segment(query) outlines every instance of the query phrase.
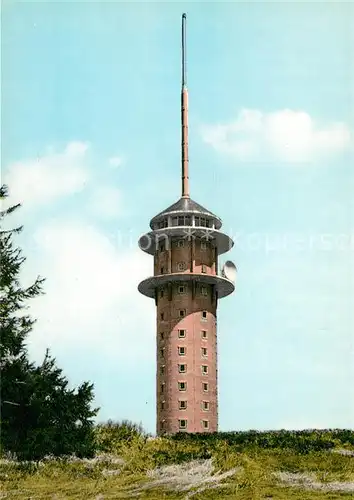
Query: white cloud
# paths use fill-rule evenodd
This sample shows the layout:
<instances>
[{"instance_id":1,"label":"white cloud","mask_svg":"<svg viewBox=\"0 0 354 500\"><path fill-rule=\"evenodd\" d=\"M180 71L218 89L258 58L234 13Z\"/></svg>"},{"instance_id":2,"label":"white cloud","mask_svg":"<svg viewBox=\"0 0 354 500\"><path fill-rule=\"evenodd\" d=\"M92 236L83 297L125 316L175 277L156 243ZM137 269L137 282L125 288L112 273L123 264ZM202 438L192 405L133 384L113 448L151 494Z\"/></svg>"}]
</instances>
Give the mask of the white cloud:
<instances>
[{"instance_id":1,"label":"white cloud","mask_svg":"<svg viewBox=\"0 0 354 500\"><path fill-rule=\"evenodd\" d=\"M118 232L112 236L87 223L79 208L72 219L60 218L55 215L38 226L38 221L33 219L34 226L31 238L25 241L24 252L27 257L23 278L27 282L33 282L33 270L46 278L44 295L31 303L31 314L39 320L29 339L31 354L40 360L47 346L64 356L67 349L86 349L108 356L123 360L147 355L150 336L154 335L154 302L140 295L137 289L138 282L152 273L152 260L139 249L136 241L131 241L129 232L125 235ZM26 207L50 207L54 201L82 190L88 185L83 207L102 217L117 217L121 212L121 191L113 186L98 183L94 187L92 181L94 173L90 168L87 144L82 142L70 142L61 153L48 148L45 155L37 159L16 162L8 166L5 182L9 185L10 196L9 203L20 201Z\"/></svg>"},{"instance_id":2,"label":"white cloud","mask_svg":"<svg viewBox=\"0 0 354 500\"><path fill-rule=\"evenodd\" d=\"M309 114L303 111L297 111L286 109L268 113L264 113L258 110L243 109L234 121L226 124L204 125L201 130L203 140L219 152L233 156L237 159L244 160L270 159L288 162L302 162L315 160L349 148L353 143L353 134L346 124L339 122L334 122L327 124L317 124Z\"/></svg>"},{"instance_id":3,"label":"white cloud","mask_svg":"<svg viewBox=\"0 0 354 500\"><path fill-rule=\"evenodd\" d=\"M21 202L24 208L32 208L37 206L45 205L63 196L72 194L81 191L89 180L90 175L87 165L87 160L88 144L80 142L70 142L63 151L59 153L52 150L48 150L46 155L37 158L14 162L7 167L4 177L4 181L9 187L9 201L17 202Z\"/></svg>"},{"instance_id":4,"label":"white cloud","mask_svg":"<svg viewBox=\"0 0 354 500\"><path fill-rule=\"evenodd\" d=\"M45 285L45 295L36 299L31 305L31 314L39 319L30 338L30 353L40 360L47 345L52 348L54 353L65 353L67 349L92 350L101 361L111 356L121 362L153 355L146 346L153 347L155 307L153 301L141 295L137 289L138 282L152 273L152 259L135 246L129 249L128 237L125 242L126 246L120 248L109 238L95 227L91 227L79 221L63 221L50 223L39 228L34 236L37 247L37 262L29 261L28 265L47 278Z\"/></svg>"},{"instance_id":5,"label":"white cloud","mask_svg":"<svg viewBox=\"0 0 354 500\"><path fill-rule=\"evenodd\" d=\"M112 168L116 168L122 165L123 161L121 157L115 156L116 157L112 157L108 159L109 164Z\"/></svg>"},{"instance_id":6,"label":"white cloud","mask_svg":"<svg viewBox=\"0 0 354 500\"><path fill-rule=\"evenodd\" d=\"M105 218L109 218L116 217L120 215L122 210L121 195L120 190L116 188L108 186L100 186L95 189L91 196L89 205L89 209L95 214Z\"/></svg>"}]
</instances>

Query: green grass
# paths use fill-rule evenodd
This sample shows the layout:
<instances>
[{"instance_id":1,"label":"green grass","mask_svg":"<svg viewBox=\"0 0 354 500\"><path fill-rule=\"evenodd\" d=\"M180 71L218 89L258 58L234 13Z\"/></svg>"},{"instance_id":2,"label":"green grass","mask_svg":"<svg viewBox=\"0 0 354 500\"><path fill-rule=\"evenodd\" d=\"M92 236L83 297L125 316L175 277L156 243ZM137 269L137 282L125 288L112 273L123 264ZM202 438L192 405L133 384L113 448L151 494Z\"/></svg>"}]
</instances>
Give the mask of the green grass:
<instances>
[{"instance_id":1,"label":"green grass","mask_svg":"<svg viewBox=\"0 0 354 500\"><path fill-rule=\"evenodd\" d=\"M129 490L136 486L144 485L149 479L145 472L159 466L186 462L196 459L212 458L214 470L226 471L238 467L242 469L224 482L230 485L222 488L206 490L193 496L193 500L224 499L256 500L270 498L280 500L311 500L324 498L333 500L352 497L352 493L306 491L295 487L280 487L272 473L276 471L285 471L293 473L314 473L321 482L340 481L354 481L354 458L327 451L312 451L304 455L288 449L264 449L254 446L242 450L222 440L209 444L205 442L188 442L167 439L157 440L147 440L142 436L134 436L129 440L115 442L115 449L110 451L125 460L124 466L105 462L72 462L64 460L48 460L38 463L1 463L0 468L0 478L2 485L2 493L0 497L10 499L57 500L72 499L83 500L132 498ZM143 491L138 498L147 499L186 499L186 492L180 493L171 489L159 487L151 490ZM108 470L122 469L118 475L105 476L102 471Z\"/></svg>"}]
</instances>

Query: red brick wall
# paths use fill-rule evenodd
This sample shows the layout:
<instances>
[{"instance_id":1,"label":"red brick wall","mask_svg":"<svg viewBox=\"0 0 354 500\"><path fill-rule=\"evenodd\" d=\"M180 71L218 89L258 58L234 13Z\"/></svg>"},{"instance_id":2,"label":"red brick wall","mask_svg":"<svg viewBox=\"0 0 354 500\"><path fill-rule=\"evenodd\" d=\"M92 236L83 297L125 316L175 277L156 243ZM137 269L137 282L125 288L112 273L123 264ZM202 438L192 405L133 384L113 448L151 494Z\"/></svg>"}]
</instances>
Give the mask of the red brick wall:
<instances>
[{"instance_id":1,"label":"red brick wall","mask_svg":"<svg viewBox=\"0 0 354 500\"><path fill-rule=\"evenodd\" d=\"M213 297L213 291L211 286L207 286L207 296L201 295L201 288L198 283L184 282L186 289L184 294L179 294L179 284L174 284L163 289L163 297L158 290L157 307L157 434L179 432L179 419L187 419L187 426L186 431L193 432L217 431L217 348L216 325L216 301ZM171 251L158 252L155 256L155 273L160 275L160 268L163 264L167 268L168 261L172 260L172 272L177 272L176 266L177 262L187 262L186 274L190 272L194 266L195 272L200 272L202 263L206 265L208 273L215 273L215 251L210 247L201 251L199 241L195 241L195 253L192 248L192 242L185 241L184 247L179 247L173 241ZM179 380L187 383L187 391L179 391L178 384ZM178 371L178 364L187 364L187 371L183 374ZM187 410L179 409L179 400L187 401ZM179 328L186 330L186 338L179 338L178 332ZM186 347L186 355L179 355L177 347ZM202 365L206 365L208 369L208 375L202 375ZM203 401L209 402L209 409L204 411L202 407ZM208 420L208 428L203 428L201 420ZM202 347L207 347L207 357L202 356ZM208 383L208 392L203 391L203 382ZM181 318L179 314L180 309L186 311L185 317ZM202 338L202 330L207 331L207 339ZM206 321L202 317L202 311L206 311L207 315ZM161 373L161 365L165 365L164 374ZM164 409L160 406L164 400ZM160 391L163 383L164 391Z\"/></svg>"}]
</instances>

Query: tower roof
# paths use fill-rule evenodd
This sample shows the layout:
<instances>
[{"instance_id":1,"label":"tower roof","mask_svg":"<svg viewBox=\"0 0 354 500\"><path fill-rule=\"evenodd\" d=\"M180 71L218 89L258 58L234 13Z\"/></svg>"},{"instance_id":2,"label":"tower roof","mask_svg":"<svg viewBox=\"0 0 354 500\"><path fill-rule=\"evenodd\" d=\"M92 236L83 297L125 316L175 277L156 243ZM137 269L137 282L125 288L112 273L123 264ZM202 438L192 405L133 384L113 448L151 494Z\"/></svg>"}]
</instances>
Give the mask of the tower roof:
<instances>
[{"instance_id":1,"label":"tower roof","mask_svg":"<svg viewBox=\"0 0 354 500\"><path fill-rule=\"evenodd\" d=\"M181 174L182 186L182 197L176 202L155 216L149 223L152 230L155 224L168 215L191 215L199 214L213 220L215 229L220 229L222 225L221 219L205 208L191 199L190 200L189 177L188 139L188 96L186 68L186 14L182 14L182 82L181 95L181 156L182 170Z\"/></svg>"},{"instance_id":2,"label":"tower roof","mask_svg":"<svg viewBox=\"0 0 354 500\"><path fill-rule=\"evenodd\" d=\"M213 219L215 224L215 229L220 229L222 223L220 218L196 202L189 198L181 197L179 200L161 212L156 215L150 222L150 226L153 230L153 225L157 222L162 218L169 215L188 214L199 214Z\"/></svg>"}]
</instances>

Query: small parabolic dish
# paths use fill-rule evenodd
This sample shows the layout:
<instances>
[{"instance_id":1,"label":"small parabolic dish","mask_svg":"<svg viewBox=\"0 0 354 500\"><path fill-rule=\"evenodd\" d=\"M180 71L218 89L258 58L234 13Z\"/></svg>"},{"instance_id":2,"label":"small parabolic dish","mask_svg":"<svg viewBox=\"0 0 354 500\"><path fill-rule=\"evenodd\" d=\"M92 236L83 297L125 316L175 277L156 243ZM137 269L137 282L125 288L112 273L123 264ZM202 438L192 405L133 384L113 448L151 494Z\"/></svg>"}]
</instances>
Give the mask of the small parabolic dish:
<instances>
[{"instance_id":1,"label":"small parabolic dish","mask_svg":"<svg viewBox=\"0 0 354 500\"><path fill-rule=\"evenodd\" d=\"M235 265L232 261L226 261L222 269L222 276L230 281L234 283L236 279L237 271L237 269Z\"/></svg>"}]
</instances>

